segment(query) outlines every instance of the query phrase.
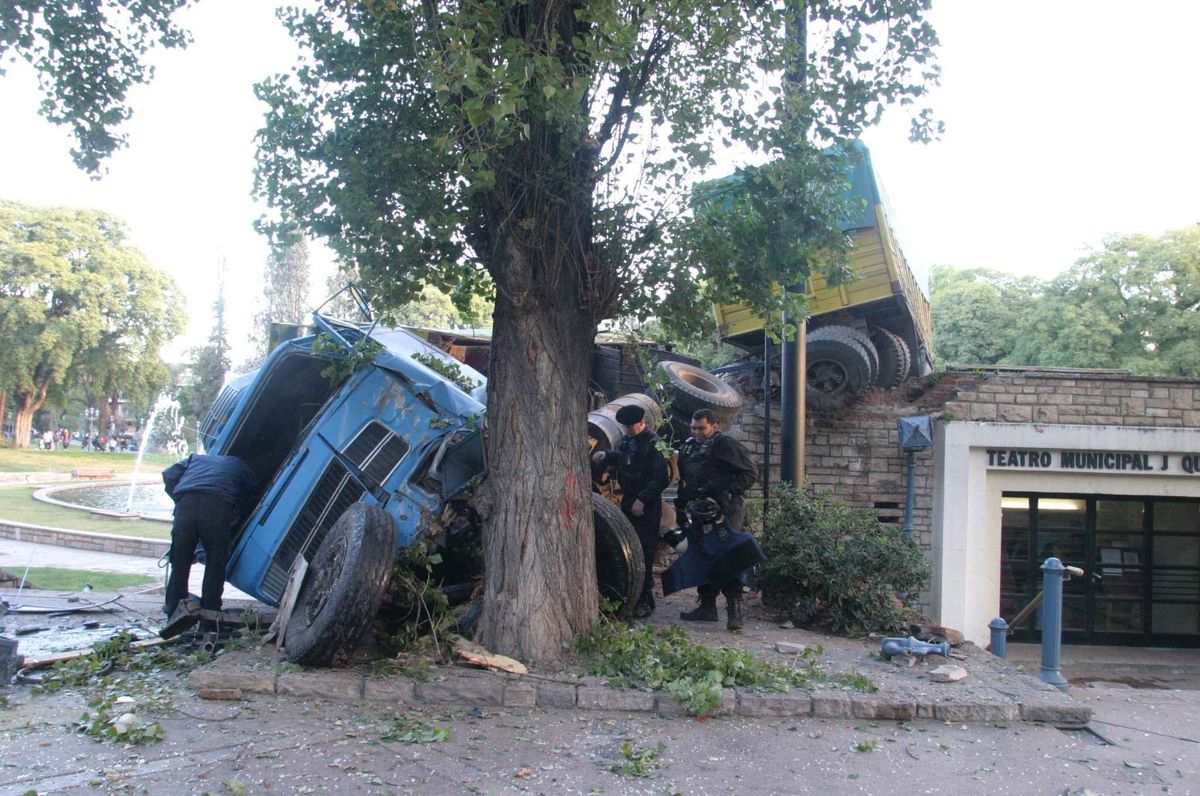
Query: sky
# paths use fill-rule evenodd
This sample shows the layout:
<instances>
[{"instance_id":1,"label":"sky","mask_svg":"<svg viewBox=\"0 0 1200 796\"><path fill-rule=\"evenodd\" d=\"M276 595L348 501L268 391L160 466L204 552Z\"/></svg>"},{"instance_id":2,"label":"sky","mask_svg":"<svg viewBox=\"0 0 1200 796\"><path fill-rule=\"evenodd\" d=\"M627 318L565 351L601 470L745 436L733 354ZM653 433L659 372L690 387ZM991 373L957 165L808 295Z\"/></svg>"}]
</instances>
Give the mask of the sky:
<instances>
[{"instance_id":1,"label":"sky","mask_svg":"<svg viewBox=\"0 0 1200 796\"><path fill-rule=\"evenodd\" d=\"M937 0L930 18L939 32L942 81L929 100L947 129L939 141L926 145L909 144L907 118L896 110L865 137L889 198L898 240L923 285L932 266L983 267L1046 278L1059 273L1111 234L1151 234L1200 223L1200 105L1195 80L1200 71L1196 34L1200 29L1200 4L1186 0L1144 0L1136 5L1106 0ZM0 82L0 198L36 204L97 207L119 216L129 224L132 242L179 283L188 303L189 331L166 352L171 359L208 337L221 262L225 262L227 311L235 364L250 353L248 341L268 248L251 224L266 208L251 197L254 143L264 107L252 96L255 81L291 66L298 52L274 16L271 0L203 0L179 17L195 38L188 50L156 54L156 81L132 91L128 147L109 160L105 178L94 182L72 165L68 134L37 116L39 97L32 71L17 63ZM312 301L316 302L333 263L328 252L315 248Z\"/></svg>"}]
</instances>

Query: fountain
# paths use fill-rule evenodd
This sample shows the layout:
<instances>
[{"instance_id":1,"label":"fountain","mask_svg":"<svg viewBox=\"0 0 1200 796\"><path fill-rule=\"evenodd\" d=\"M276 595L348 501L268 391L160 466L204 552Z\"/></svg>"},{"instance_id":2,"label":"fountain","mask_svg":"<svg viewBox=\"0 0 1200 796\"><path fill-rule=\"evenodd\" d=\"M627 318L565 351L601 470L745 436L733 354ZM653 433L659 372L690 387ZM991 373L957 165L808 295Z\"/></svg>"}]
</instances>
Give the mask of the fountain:
<instances>
[{"instance_id":1,"label":"fountain","mask_svg":"<svg viewBox=\"0 0 1200 796\"><path fill-rule=\"evenodd\" d=\"M137 480L155 421L159 414L166 413L168 417L172 417L173 428L170 437L172 441L181 437L181 431L183 419L179 413L180 405L169 393L164 391L157 398L153 406L143 429L133 472L131 476L126 511L132 513Z\"/></svg>"}]
</instances>

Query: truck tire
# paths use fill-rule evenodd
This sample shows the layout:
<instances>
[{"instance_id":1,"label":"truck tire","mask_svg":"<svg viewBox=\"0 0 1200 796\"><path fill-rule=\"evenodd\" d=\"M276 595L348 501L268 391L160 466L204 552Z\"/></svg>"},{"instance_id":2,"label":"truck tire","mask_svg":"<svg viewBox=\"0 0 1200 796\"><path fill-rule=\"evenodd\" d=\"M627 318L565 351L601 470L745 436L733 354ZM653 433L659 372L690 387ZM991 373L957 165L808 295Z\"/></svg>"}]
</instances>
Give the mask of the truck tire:
<instances>
[{"instance_id":1,"label":"truck tire","mask_svg":"<svg viewBox=\"0 0 1200 796\"><path fill-rule=\"evenodd\" d=\"M907 344L901 336L885 328L878 327L873 330L871 337L879 354L880 370L876 385L885 389L892 389L907 380L912 366L911 353Z\"/></svg>"},{"instance_id":2,"label":"truck tire","mask_svg":"<svg viewBox=\"0 0 1200 796\"><path fill-rule=\"evenodd\" d=\"M830 411L846 407L858 396L870 387L870 363L867 355L845 327L829 326L813 330L806 337L807 375L806 401L808 407L818 411Z\"/></svg>"},{"instance_id":3,"label":"truck tire","mask_svg":"<svg viewBox=\"0 0 1200 796\"><path fill-rule=\"evenodd\" d=\"M843 327L867 357L870 367L870 374L867 389L877 384L880 373L880 355L867 333L856 328L848 327Z\"/></svg>"},{"instance_id":4,"label":"truck tire","mask_svg":"<svg viewBox=\"0 0 1200 796\"><path fill-rule=\"evenodd\" d=\"M306 666L328 666L353 652L362 636L374 619L387 588L396 552L396 528L393 520L381 507L360 503L353 503L331 527L314 555L285 631L284 645L289 660Z\"/></svg>"},{"instance_id":5,"label":"truck tire","mask_svg":"<svg viewBox=\"0 0 1200 796\"><path fill-rule=\"evenodd\" d=\"M640 541L634 528L617 505L598 494L592 494L595 534L595 546L598 588L601 598L617 606L616 610L617 616L625 616L636 604L641 594L645 577L645 563Z\"/></svg>"},{"instance_id":6,"label":"truck tire","mask_svg":"<svg viewBox=\"0 0 1200 796\"><path fill-rule=\"evenodd\" d=\"M659 364L667 376L673 405L680 412L689 416L698 409L711 409L720 423L727 423L737 417L742 407L742 398L736 389L705 370L682 362L664 361Z\"/></svg>"}]
</instances>

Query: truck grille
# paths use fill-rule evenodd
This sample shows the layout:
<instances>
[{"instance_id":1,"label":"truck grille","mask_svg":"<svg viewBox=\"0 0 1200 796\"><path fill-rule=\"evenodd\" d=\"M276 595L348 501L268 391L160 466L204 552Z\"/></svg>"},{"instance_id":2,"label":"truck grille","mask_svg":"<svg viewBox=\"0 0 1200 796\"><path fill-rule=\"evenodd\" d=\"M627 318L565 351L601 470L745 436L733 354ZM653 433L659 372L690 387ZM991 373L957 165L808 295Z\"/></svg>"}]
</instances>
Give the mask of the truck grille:
<instances>
[{"instance_id":1,"label":"truck grille","mask_svg":"<svg viewBox=\"0 0 1200 796\"><path fill-rule=\"evenodd\" d=\"M360 468L368 479L375 484L382 485L410 448L407 443L381 423L371 422L357 435L345 449L344 454Z\"/></svg>"},{"instance_id":2,"label":"truck grille","mask_svg":"<svg viewBox=\"0 0 1200 796\"><path fill-rule=\"evenodd\" d=\"M292 564L296 556L301 554L310 559L322 542L329 529L350 505L364 497L365 492L339 461L333 460L328 466L306 501L296 520L277 549L263 581L262 592L276 603L281 600Z\"/></svg>"},{"instance_id":3,"label":"truck grille","mask_svg":"<svg viewBox=\"0 0 1200 796\"><path fill-rule=\"evenodd\" d=\"M281 600L295 556L302 554L310 560L337 519L355 502L363 498L365 491L337 459L329 464L305 503L296 520L277 549L263 581L262 592L276 602ZM409 445L380 422L370 422L346 447L343 453L375 484L383 484L408 451Z\"/></svg>"}]
</instances>

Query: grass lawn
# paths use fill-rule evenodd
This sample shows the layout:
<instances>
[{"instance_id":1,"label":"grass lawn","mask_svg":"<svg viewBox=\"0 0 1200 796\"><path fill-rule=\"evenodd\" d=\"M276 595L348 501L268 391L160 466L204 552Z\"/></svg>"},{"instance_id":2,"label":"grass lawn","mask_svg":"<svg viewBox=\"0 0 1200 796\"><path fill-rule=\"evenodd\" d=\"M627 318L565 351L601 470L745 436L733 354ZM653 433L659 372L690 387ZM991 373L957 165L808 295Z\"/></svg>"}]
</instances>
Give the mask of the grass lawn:
<instances>
[{"instance_id":1,"label":"grass lawn","mask_svg":"<svg viewBox=\"0 0 1200 796\"><path fill-rule=\"evenodd\" d=\"M116 519L92 514L86 511L69 509L33 500L32 495L39 487L22 486L0 487L0 519L23 523L117 535L170 539L170 524L140 519ZM54 452L43 452L50 456Z\"/></svg>"},{"instance_id":2,"label":"grass lawn","mask_svg":"<svg viewBox=\"0 0 1200 796\"><path fill-rule=\"evenodd\" d=\"M27 585L45 591L78 591L88 584L97 592L112 592L128 587L155 583L157 579L141 575L39 567L30 567L26 576ZM23 567L9 573L19 578L26 573Z\"/></svg>"},{"instance_id":3,"label":"grass lawn","mask_svg":"<svg viewBox=\"0 0 1200 796\"><path fill-rule=\"evenodd\" d=\"M0 448L0 472L68 473L79 468L112 468L118 473L133 473L137 453L86 452L77 448L65 450L44 451L33 449ZM141 472L158 473L176 461L173 455L162 453L149 453L144 457Z\"/></svg>"}]
</instances>

